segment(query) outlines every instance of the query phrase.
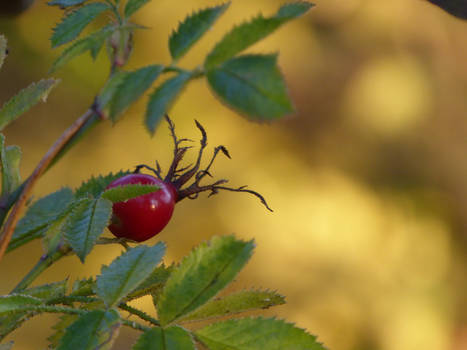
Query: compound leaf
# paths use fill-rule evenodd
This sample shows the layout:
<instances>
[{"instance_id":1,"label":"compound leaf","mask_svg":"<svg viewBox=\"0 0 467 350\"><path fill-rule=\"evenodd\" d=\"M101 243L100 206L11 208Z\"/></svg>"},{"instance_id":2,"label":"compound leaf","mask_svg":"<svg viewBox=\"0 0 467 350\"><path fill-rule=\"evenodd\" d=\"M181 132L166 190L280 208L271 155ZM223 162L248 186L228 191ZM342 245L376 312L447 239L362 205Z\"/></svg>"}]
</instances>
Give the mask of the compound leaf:
<instances>
[{"instance_id":1,"label":"compound leaf","mask_svg":"<svg viewBox=\"0 0 467 350\"><path fill-rule=\"evenodd\" d=\"M10 294L12 295L0 296L0 314L8 313L9 312L22 311L29 306L39 305L42 304L42 300L28 295L18 294Z\"/></svg>"},{"instance_id":2,"label":"compound leaf","mask_svg":"<svg viewBox=\"0 0 467 350\"><path fill-rule=\"evenodd\" d=\"M68 221L65 237L73 250L78 256L83 263L85 258L90 252L95 244L97 239L108 225L112 214L112 202L106 199L100 198L95 199L83 199L73 210Z\"/></svg>"},{"instance_id":3,"label":"compound leaf","mask_svg":"<svg viewBox=\"0 0 467 350\"><path fill-rule=\"evenodd\" d=\"M115 306L125 297L141 284L145 280L149 277L161 260L165 252L165 244L160 242L151 247L144 245L140 245L127 251L117 258L108 266L102 266L101 274L97 278L96 293L105 303L109 307Z\"/></svg>"},{"instance_id":4,"label":"compound leaf","mask_svg":"<svg viewBox=\"0 0 467 350\"><path fill-rule=\"evenodd\" d=\"M124 12L126 18L130 17L131 16L140 9L143 5L147 4L150 0L130 0L126 3L125 7Z\"/></svg>"},{"instance_id":5,"label":"compound leaf","mask_svg":"<svg viewBox=\"0 0 467 350\"><path fill-rule=\"evenodd\" d=\"M128 185L115 187L108 189L102 193L102 197L109 200L114 203L123 202L136 197L158 191L161 187L154 185L129 184Z\"/></svg>"},{"instance_id":6,"label":"compound leaf","mask_svg":"<svg viewBox=\"0 0 467 350\"><path fill-rule=\"evenodd\" d=\"M64 335L61 340L57 350L73 350L77 349L84 350L92 350L99 349L101 350L110 349L118 333L120 325L120 317L117 311L113 310L103 311L105 310L95 310L81 316L67 328Z\"/></svg>"},{"instance_id":7,"label":"compound leaf","mask_svg":"<svg viewBox=\"0 0 467 350\"><path fill-rule=\"evenodd\" d=\"M6 38L2 35L0 35L0 68L2 67L4 60L7 54L7 42Z\"/></svg>"},{"instance_id":8,"label":"compound leaf","mask_svg":"<svg viewBox=\"0 0 467 350\"><path fill-rule=\"evenodd\" d=\"M51 38L52 47L56 47L71 41L80 35L80 34L89 23L93 21L96 17L106 10L110 8L108 4L99 2L88 4L81 7L67 15L53 30L53 34Z\"/></svg>"},{"instance_id":9,"label":"compound leaf","mask_svg":"<svg viewBox=\"0 0 467 350\"><path fill-rule=\"evenodd\" d=\"M91 34L88 36L75 42L63 51L60 56L56 59L52 65L50 72L54 72L74 58L88 51L90 51L94 59L98 56L97 55L105 41L113 32L113 26L106 26L100 30Z\"/></svg>"},{"instance_id":10,"label":"compound leaf","mask_svg":"<svg viewBox=\"0 0 467 350\"><path fill-rule=\"evenodd\" d=\"M288 349L301 350L323 350L325 349L321 343L317 342L316 337L303 330L281 320L277 320L273 318L260 318L249 318L229 320L212 324L195 331L195 336L211 350L224 350L228 349L245 350L255 350L259 349L278 350Z\"/></svg>"},{"instance_id":11,"label":"compound leaf","mask_svg":"<svg viewBox=\"0 0 467 350\"><path fill-rule=\"evenodd\" d=\"M130 300L138 298L145 295L152 294L157 294L163 287L170 275L173 270L173 266L166 267L163 265L158 267L152 272L150 276L143 281L136 289L127 296L127 299Z\"/></svg>"},{"instance_id":12,"label":"compound leaf","mask_svg":"<svg viewBox=\"0 0 467 350\"><path fill-rule=\"evenodd\" d=\"M200 10L187 17L184 21L180 23L178 29L172 32L169 41L169 47L171 55L174 60L177 60L185 54L212 26L219 17L223 14L230 4L230 2L221 5Z\"/></svg>"},{"instance_id":13,"label":"compound leaf","mask_svg":"<svg viewBox=\"0 0 467 350\"><path fill-rule=\"evenodd\" d=\"M87 1L88 0L53 0L46 3L50 6L58 6L62 8L64 8L72 6L79 5Z\"/></svg>"},{"instance_id":14,"label":"compound leaf","mask_svg":"<svg viewBox=\"0 0 467 350\"><path fill-rule=\"evenodd\" d=\"M215 237L208 243L203 243L192 251L171 274L165 285L157 303L157 309L161 324L166 325L190 313L202 306L233 280L249 259L254 247L253 241L246 242L236 239L232 236L225 236L221 237Z\"/></svg>"},{"instance_id":15,"label":"compound leaf","mask_svg":"<svg viewBox=\"0 0 467 350\"><path fill-rule=\"evenodd\" d=\"M277 55L245 55L230 59L221 65L211 70L207 74L207 78L210 85L220 99L225 103L248 117L249 119L257 121L264 121L276 119L293 112L293 107L289 99L284 81L277 66Z\"/></svg>"},{"instance_id":16,"label":"compound leaf","mask_svg":"<svg viewBox=\"0 0 467 350\"><path fill-rule=\"evenodd\" d=\"M45 102L50 92L59 82L59 80L53 79L43 79L36 83L33 83L26 88L22 90L15 96L5 103L0 110L0 131L4 129L8 124L15 120L21 115L27 111L36 104L41 101Z\"/></svg>"},{"instance_id":17,"label":"compound leaf","mask_svg":"<svg viewBox=\"0 0 467 350\"><path fill-rule=\"evenodd\" d=\"M240 292L234 293L221 298L217 298L210 301L192 313L180 319L179 322L198 320L203 320L208 318L219 317L238 313L250 310L261 309L266 309L273 306L285 304L285 298L282 296L272 291L263 291L245 290Z\"/></svg>"},{"instance_id":18,"label":"compound leaf","mask_svg":"<svg viewBox=\"0 0 467 350\"><path fill-rule=\"evenodd\" d=\"M280 8L277 14L271 17L265 17L259 15L251 20L235 27L227 34L220 41L207 56L205 62L205 67L208 69L220 64L230 58L241 52L250 46L269 35L286 22L303 14L314 5L308 2L296 2L284 5Z\"/></svg>"},{"instance_id":19,"label":"compound leaf","mask_svg":"<svg viewBox=\"0 0 467 350\"><path fill-rule=\"evenodd\" d=\"M183 328L178 326L174 326L163 329L159 327L155 327L142 334L132 349L135 350L157 350L161 349L168 350L195 350L195 346L191 334Z\"/></svg>"},{"instance_id":20,"label":"compound leaf","mask_svg":"<svg viewBox=\"0 0 467 350\"><path fill-rule=\"evenodd\" d=\"M121 177L130 173L129 171L122 171L122 170L116 173L110 173L104 176L100 175L96 177L92 177L88 180L82 183L80 187L75 191L75 198L91 197L96 198L100 196L104 192L106 187L113 181Z\"/></svg>"},{"instance_id":21,"label":"compound leaf","mask_svg":"<svg viewBox=\"0 0 467 350\"><path fill-rule=\"evenodd\" d=\"M111 99L109 102L109 117L115 122L118 116L144 93L148 89L161 73L163 69L163 65L152 65L150 66L144 67L132 72L128 72L122 76L120 83L116 86Z\"/></svg>"},{"instance_id":22,"label":"compound leaf","mask_svg":"<svg viewBox=\"0 0 467 350\"><path fill-rule=\"evenodd\" d=\"M163 83L150 95L146 113L146 125L149 131L153 134L155 131L158 124L175 100L191 77L191 74L187 72L183 72L173 77L168 79Z\"/></svg>"}]
</instances>

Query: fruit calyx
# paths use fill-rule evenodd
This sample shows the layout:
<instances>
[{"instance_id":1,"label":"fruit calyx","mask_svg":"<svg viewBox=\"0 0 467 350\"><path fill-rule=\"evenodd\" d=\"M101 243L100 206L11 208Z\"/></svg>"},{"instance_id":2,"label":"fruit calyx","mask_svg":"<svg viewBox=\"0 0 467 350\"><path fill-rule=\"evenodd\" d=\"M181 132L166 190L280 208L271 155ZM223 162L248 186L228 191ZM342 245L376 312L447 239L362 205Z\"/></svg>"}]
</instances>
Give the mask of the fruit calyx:
<instances>
[{"instance_id":1,"label":"fruit calyx","mask_svg":"<svg viewBox=\"0 0 467 350\"><path fill-rule=\"evenodd\" d=\"M195 119L196 126L201 132L200 146L195 163L181 168L180 164L184 156L189 149L194 148L191 146L182 146L183 143L194 141L186 138L179 139L176 134L175 129L175 125L168 115L165 115L174 144L174 153L173 160L165 177L163 177L161 167L157 160L155 169L145 164L140 164L135 167L134 173L138 173L143 169L149 170L160 180L167 184L172 185L176 192L175 195L176 203L186 198L192 199L196 199L201 192L209 192L208 197L216 194L221 190L249 193L257 197L261 202L269 211L273 211L269 206L263 196L257 192L249 189L245 186L241 186L237 188L225 186L228 181L227 179L221 179L206 185L201 185L200 182L207 176L213 178L210 170L218 154L221 153L230 159L231 157L225 146L221 145L214 148L213 154L205 169L200 169L204 151L207 146L207 134L203 126ZM195 179L191 184L187 185L191 179Z\"/></svg>"}]
</instances>

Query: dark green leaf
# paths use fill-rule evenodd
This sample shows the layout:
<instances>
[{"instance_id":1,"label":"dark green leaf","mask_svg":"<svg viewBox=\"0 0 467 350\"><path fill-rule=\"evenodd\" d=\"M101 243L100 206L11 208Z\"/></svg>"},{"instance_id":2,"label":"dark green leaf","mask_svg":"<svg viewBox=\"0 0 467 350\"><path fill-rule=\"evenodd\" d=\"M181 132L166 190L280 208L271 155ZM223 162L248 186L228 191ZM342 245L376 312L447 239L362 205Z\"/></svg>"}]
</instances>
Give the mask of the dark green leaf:
<instances>
[{"instance_id":1,"label":"dark green leaf","mask_svg":"<svg viewBox=\"0 0 467 350\"><path fill-rule=\"evenodd\" d=\"M43 79L36 83L33 83L26 88L22 90L15 96L5 103L0 110L0 131L13 121L23 114L36 104L41 101L45 102L52 88L56 86L59 82L59 80L53 79Z\"/></svg>"},{"instance_id":2,"label":"dark green leaf","mask_svg":"<svg viewBox=\"0 0 467 350\"><path fill-rule=\"evenodd\" d=\"M427 0L430 2L438 6L447 12L453 15L463 19L467 19L467 2L464 0Z\"/></svg>"},{"instance_id":3,"label":"dark green leaf","mask_svg":"<svg viewBox=\"0 0 467 350\"><path fill-rule=\"evenodd\" d=\"M122 170L116 173L110 173L104 176L100 175L96 177L92 177L88 180L82 183L80 187L75 191L75 198L91 197L95 198L99 197L108 185L113 181L121 177L130 173L129 171L122 171Z\"/></svg>"},{"instance_id":4,"label":"dark green leaf","mask_svg":"<svg viewBox=\"0 0 467 350\"><path fill-rule=\"evenodd\" d=\"M95 349L103 350L110 349L118 333L120 325L119 321L120 319L118 312L114 310L105 311L101 310L95 310L81 316L67 328L63 337L57 350L97 350Z\"/></svg>"},{"instance_id":5,"label":"dark green leaf","mask_svg":"<svg viewBox=\"0 0 467 350\"><path fill-rule=\"evenodd\" d=\"M282 5L278 11L275 17L277 18L281 18L289 20L292 19L297 18L301 16L307 12L314 4L304 1L296 1L298 2L293 2Z\"/></svg>"},{"instance_id":6,"label":"dark green leaf","mask_svg":"<svg viewBox=\"0 0 467 350\"><path fill-rule=\"evenodd\" d=\"M151 65L126 74L116 89L109 104L109 117L114 121L116 121L118 116L144 93L148 89L161 73L163 69L162 65Z\"/></svg>"},{"instance_id":7,"label":"dark green leaf","mask_svg":"<svg viewBox=\"0 0 467 350\"><path fill-rule=\"evenodd\" d=\"M68 14L54 29L51 39L52 47L55 47L71 41L80 35L80 34L89 23L93 21L96 17L106 10L110 8L108 4L96 2L84 6Z\"/></svg>"},{"instance_id":8,"label":"dark green leaf","mask_svg":"<svg viewBox=\"0 0 467 350\"><path fill-rule=\"evenodd\" d=\"M254 247L253 241L247 242L237 240L232 236L225 236L221 237L215 237L208 243L203 243L189 254L172 273L165 285L157 304L157 309L161 324L166 325L190 313L202 306L233 280L249 259Z\"/></svg>"},{"instance_id":9,"label":"dark green leaf","mask_svg":"<svg viewBox=\"0 0 467 350\"><path fill-rule=\"evenodd\" d=\"M260 318L244 318L246 319L231 320L215 323L196 331L195 335L201 341L211 350L224 350L228 349L243 350L254 350L258 349L279 350L287 349L302 350L323 350L325 349L321 343L317 342L316 337L303 330L281 320Z\"/></svg>"},{"instance_id":10,"label":"dark green leaf","mask_svg":"<svg viewBox=\"0 0 467 350\"><path fill-rule=\"evenodd\" d=\"M168 267L163 265L156 268L147 279L144 280L133 292L128 295L127 299L130 300L134 299L150 294L157 294L162 288L166 282L174 268L173 265Z\"/></svg>"},{"instance_id":11,"label":"dark green leaf","mask_svg":"<svg viewBox=\"0 0 467 350\"><path fill-rule=\"evenodd\" d=\"M285 300L283 296L271 291L253 291L245 290L240 292L228 295L224 297L211 300L194 312L180 319L180 322L198 320L202 320L215 317L219 317L256 309L266 309L273 306L285 304Z\"/></svg>"},{"instance_id":12,"label":"dark green leaf","mask_svg":"<svg viewBox=\"0 0 467 350\"><path fill-rule=\"evenodd\" d=\"M168 350L195 350L193 340L189 332L183 328L178 326L173 326L165 329L158 327L156 327L142 334L132 349L135 350L157 350L161 349Z\"/></svg>"},{"instance_id":13,"label":"dark green leaf","mask_svg":"<svg viewBox=\"0 0 467 350\"><path fill-rule=\"evenodd\" d=\"M28 295L16 294L11 294L13 295L0 296L0 314L17 311L21 311L25 309L25 308L29 306L38 305L42 304L42 300Z\"/></svg>"},{"instance_id":14,"label":"dark green leaf","mask_svg":"<svg viewBox=\"0 0 467 350\"><path fill-rule=\"evenodd\" d=\"M98 56L97 55L105 41L112 33L114 28L111 26L106 26L100 30L82 39L78 40L71 45L63 51L59 57L55 60L50 71L51 72L55 71L67 63L74 58L88 51L90 51L94 59Z\"/></svg>"},{"instance_id":15,"label":"dark green leaf","mask_svg":"<svg viewBox=\"0 0 467 350\"><path fill-rule=\"evenodd\" d=\"M88 0L51 0L53 1L49 1L47 4L51 6L58 6L64 8L72 6L79 5L87 1Z\"/></svg>"},{"instance_id":16,"label":"dark green leaf","mask_svg":"<svg viewBox=\"0 0 467 350\"><path fill-rule=\"evenodd\" d=\"M230 4L229 2L221 5L200 10L187 17L184 21L180 23L178 29L172 32L169 41L169 47L171 55L174 60L177 60L185 54L212 26L222 13L223 14Z\"/></svg>"},{"instance_id":17,"label":"dark green leaf","mask_svg":"<svg viewBox=\"0 0 467 350\"><path fill-rule=\"evenodd\" d=\"M145 280L149 277L161 260L165 252L165 244L161 242L151 247L140 245L127 251L117 258L108 266L102 267L101 274L97 278L96 294L110 307L117 305L121 300L134 290Z\"/></svg>"},{"instance_id":18,"label":"dark green leaf","mask_svg":"<svg viewBox=\"0 0 467 350\"><path fill-rule=\"evenodd\" d=\"M81 203L74 208L70 216L65 234L65 238L73 250L78 256L83 263L85 258L90 252L95 244L97 239L108 225L112 214L112 203L106 199L99 198L97 199L83 199Z\"/></svg>"},{"instance_id":19,"label":"dark green leaf","mask_svg":"<svg viewBox=\"0 0 467 350\"><path fill-rule=\"evenodd\" d=\"M130 184L124 186L114 187L107 190L103 192L102 197L109 200L114 203L123 202L136 197L154 192L159 190L160 188L159 186L153 185Z\"/></svg>"},{"instance_id":20,"label":"dark green leaf","mask_svg":"<svg viewBox=\"0 0 467 350\"><path fill-rule=\"evenodd\" d=\"M207 77L209 84L223 102L245 115L250 119L257 121L265 121L279 118L294 111L293 107L289 99L284 81L276 64L277 59L277 55L244 55L229 60L220 66L208 72Z\"/></svg>"},{"instance_id":21,"label":"dark green leaf","mask_svg":"<svg viewBox=\"0 0 467 350\"><path fill-rule=\"evenodd\" d=\"M185 85L191 77L190 73L179 73L177 76L170 78L160 85L150 96L146 113L146 125L149 131L153 134L155 131L157 126Z\"/></svg>"},{"instance_id":22,"label":"dark green leaf","mask_svg":"<svg viewBox=\"0 0 467 350\"><path fill-rule=\"evenodd\" d=\"M68 280L66 279L61 281L29 288L21 292L23 294L35 297L43 300L47 300L64 296L67 290L67 284Z\"/></svg>"},{"instance_id":23,"label":"dark green leaf","mask_svg":"<svg viewBox=\"0 0 467 350\"><path fill-rule=\"evenodd\" d=\"M17 244L22 243L31 239L41 237L45 232L48 225L52 223L65 212L73 199L72 189L64 188L40 199L30 206L25 215L19 222L15 230L9 246L13 247Z\"/></svg>"},{"instance_id":24,"label":"dark green leaf","mask_svg":"<svg viewBox=\"0 0 467 350\"><path fill-rule=\"evenodd\" d=\"M21 180L19 169L21 157L21 149L17 146L11 146L5 147L4 143L5 139L3 134L0 134L0 163L2 174L2 196L7 196L16 190L20 184Z\"/></svg>"},{"instance_id":25,"label":"dark green leaf","mask_svg":"<svg viewBox=\"0 0 467 350\"><path fill-rule=\"evenodd\" d=\"M205 61L205 67L208 69L216 66L231 58L270 34L286 22L303 14L313 5L307 2L298 2L285 5L283 5L276 15L268 18L266 18L260 15L247 22L235 27L227 34L221 40L208 55Z\"/></svg>"},{"instance_id":26,"label":"dark green leaf","mask_svg":"<svg viewBox=\"0 0 467 350\"><path fill-rule=\"evenodd\" d=\"M128 1L125 6L124 13L126 18L130 17L131 16L140 9L143 5L147 4L150 0L128 0Z\"/></svg>"},{"instance_id":27,"label":"dark green leaf","mask_svg":"<svg viewBox=\"0 0 467 350\"><path fill-rule=\"evenodd\" d=\"M51 328L55 331L47 339L49 342L49 348L52 349L56 349L67 328L74 322L78 319L79 315L74 315L66 314L68 315L63 315L59 317L59 321Z\"/></svg>"},{"instance_id":28,"label":"dark green leaf","mask_svg":"<svg viewBox=\"0 0 467 350\"><path fill-rule=\"evenodd\" d=\"M2 35L0 35L0 69L2 66L7 53L7 42L6 38Z\"/></svg>"}]
</instances>

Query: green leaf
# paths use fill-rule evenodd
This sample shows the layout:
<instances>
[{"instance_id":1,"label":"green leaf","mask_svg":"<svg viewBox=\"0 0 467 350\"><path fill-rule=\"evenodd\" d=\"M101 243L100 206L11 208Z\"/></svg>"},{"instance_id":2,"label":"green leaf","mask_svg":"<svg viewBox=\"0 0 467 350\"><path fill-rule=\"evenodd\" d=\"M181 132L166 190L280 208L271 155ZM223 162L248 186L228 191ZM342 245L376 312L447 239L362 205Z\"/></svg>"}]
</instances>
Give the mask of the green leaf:
<instances>
[{"instance_id":1,"label":"green leaf","mask_svg":"<svg viewBox=\"0 0 467 350\"><path fill-rule=\"evenodd\" d=\"M174 77L170 78L163 83L153 92L149 98L146 114L146 125L149 131L153 134L155 131L157 126L185 85L191 77L191 74L187 72L183 72Z\"/></svg>"},{"instance_id":2,"label":"green leaf","mask_svg":"<svg viewBox=\"0 0 467 350\"><path fill-rule=\"evenodd\" d=\"M75 197L78 198L89 197L96 198L100 196L104 192L106 187L113 181L125 175L130 174L130 171L121 171L114 173L110 173L104 176L100 175L96 177L92 177L88 180L82 183L79 188L75 192Z\"/></svg>"},{"instance_id":3,"label":"green leaf","mask_svg":"<svg viewBox=\"0 0 467 350\"><path fill-rule=\"evenodd\" d=\"M233 280L249 259L254 247L253 241L247 242L237 240L232 236L225 236L221 237L215 237L208 243L203 243L189 254L172 273L165 285L157 304L157 309L161 324L166 325L197 309L208 301Z\"/></svg>"},{"instance_id":4,"label":"green leaf","mask_svg":"<svg viewBox=\"0 0 467 350\"><path fill-rule=\"evenodd\" d=\"M117 311L113 310L104 311L102 310L95 310L81 316L67 328L63 337L57 350L74 350L78 349L83 350L93 350L97 349L102 350L110 349L118 333L120 325L120 317Z\"/></svg>"},{"instance_id":5,"label":"green leaf","mask_svg":"<svg viewBox=\"0 0 467 350\"><path fill-rule=\"evenodd\" d=\"M177 60L185 54L212 26L220 16L223 14L230 4L230 2L221 5L200 10L187 17L184 21L180 23L178 29L172 32L169 41L169 47L171 55L174 60Z\"/></svg>"},{"instance_id":6,"label":"green leaf","mask_svg":"<svg viewBox=\"0 0 467 350\"><path fill-rule=\"evenodd\" d=\"M7 51L7 42L6 38L2 35L0 35L0 68L2 67L5 57L6 59Z\"/></svg>"},{"instance_id":7,"label":"green leaf","mask_svg":"<svg viewBox=\"0 0 467 350\"><path fill-rule=\"evenodd\" d=\"M16 294L11 294L13 295L0 296L0 314L17 311L24 311L24 308L34 305L38 305L42 304L42 300L28 295Z\"/></svg>"},{"instance_id":8,"label":"green leaf","mask_svg":"<svg viewBox=\"0 0 467 350\"><path fill-rule=\"evenodd\" d=\"M207 77L209 84L221 101L232 107L252 120L259 121L266 121L280 118L287 114L293 112L293 107L289 99L284 81L276 64L277 59L277 55L247 55L234 58L226 62L220 66L208 72Z\"/></svg>"},{"instance_id":9,"label":"green leaf","mask_svg":"<svg viewBox=\"0 0 467 350\"><path fill-rule=\"evenodd\" d=\"M55 60L50 71L51 72L55 71L67 63L74 58L88 51L90 51L93 58L95 59L97 55L105 41L112 33L114 29L112 26L106 26L100 30L91 34L88 36L75 42L63 51L59 57Z\"/></svg>"},{"instance_id":10,"label":"green leaf","mask_svg":"<svg viewBox=\"0 0 467 350\"><path fill-rule=\"evenodd\" d=\"M5 147L4 144L5 139L3 134L0 134L0 163L2 174L2 196L7 196L16 190L20 184L21 180L19 169L21 157L21 149L17 146L11 146Z\"/></svg>"},{"instance_id":11,"label":"green leaf","mask_svg":"<svg viewBox=\"0 0 467 350\"><path fill-rule=\"evenodd\" d=\"M129 184L129 185L114 187L107 190L102 194L102 198L109 200L114 203L127 201L127 200L147 194L152 193L158 191L161 187L154 185Z\"/></svg>"},{"instance_id":12,"label":"green leaf","mask_svg":"<svg viewBox=\"0 0 467 350\"><path fill-rule=\"evenodd\" d=\"M124 10L124 14L126 18L129 18L130 17L136 12L144 5L148 3L151 0L128 0L128 1L125 6Z\"/></svg>"},{"instance_id":13,"label":"green leaf","mask_svg":"<svg viewBox=\"0 0 467 350\"><path fill-rule=\"evenodd\" d=\"M119 114L120 114L134 102L148 89L161 73L163 69L163 65L152 65L130 72L123 76L122 80L116 89L109 104L109 117L115 122Z\"/></svg>"},{"instance_id":14,"label":"green leaf","mask_svg":"<svg viewBox=\"0 0 467 350\"><path fill-rule=\"evenodd\" d=\"M9 342L4 344L0 344L0 350L8 350L12 349L14 342L12 341Z\"/></svg>"},{"instance_id":15,"label":"green leaf","mask_svg":"<svg viewBox=\"0 0 467 350\"><path fill-rule=\"evenodd\" d=\"M71 189L67 188L63 188L40 199L30 206L23 218L19 221L9 245L9 248L35 238L41 237L45 232L48 225L54 221L65 212L72 201L73 197Z\"/></svg>"},{"instance_id":16,"label":"green leaf","mask_svg":"<svg viewBox=\"0 0 467 350\"><path fill-rule=\"evenodd\" d=\"M130 74L129 72L121 71L116 71L110 78L106 83L102 89L97 99L97 103L98 107L101 112L107 109L115 94L120 85L122 84L126 76Z\"/></svg>"},{"instance_id":17,"label":"green leaf","mask_svg":"<svg viewBox=\"0 0 467 350\"><path fill-rule=\"evenodd\" d=\"M52 88L56 86L59 82L59 80L53 79L43 79L36 83L33 83L26 88L22 90L15 96L5 103L0 110L0 131L4 129L8 124L15 120L21 115L23 114L36 104L41 101L45 102Z\"/></svg>"},{"instance_id":18,"label":"green leaf","mask_svg":"<svg viewBox=\"0 0 467 350\"><path fill-rule=\"evenodd\" d=\"M66 329L73 323L77 320L79 316L75 315L68 314L66 315L60 315L59 320L52 328L54 331L47 339L49 342L49 349L56 349L65 333Z\"/></svg>"},{"instance_id":19,"label":"green leaf","mask_svg":"<svg viewBox=\"0 0 467 350\"><path fill-rule=\"evenodd\" d=\"M160 242L151 247L144 245L140 245L127 251L117 258L108 266L103 266L101 273L97 278L96 294L110 307L117 305L121 300L138 287L143 281L149 277L161 260L165 252L165 244Z\"/></svg>"},{"instance_id":20,"label":"green leaf","mask_svg":"<svg viewBox=\"0 0 467 350\"><path fill-rule=\"evenodd\" d=\"M99 198L97 199L83 199L81 203L74 208L71 214L65 236L67 241L83 263L84 263L85 258L90 252L95 244L97 239L108 225L112 214L112 203L106 199Z\"/></svg>"},{"instance_id":21,"label":"green leaf","mask_svg":"<svg viewBox=\"0 0 467 350\"><path fill-rule=\"evenodd\" d=\"M228 295L224 297L213 299L192 313L178 320L182 322L197 320L202 320L215 317L219 317L257 309L266 309L273 306L285 304L285 298L277 293L270 291L253 291L245 290L240 292Z\"/></svg>"},{"instance_id":22,"label":"green leaf","mask_svg":"<svg viewBox=\"0 0 467 350\"><path fill-rule=\"evenodd\" d=\"M51 222L48 225L44 230L43 235L43 242L44 248L46 252L51 252L56 250L59 246L63 244L65 233L68 229L69 219L71 215L72 210L77 203L75 202L70 205Z\"/></svg>"},{"instance_id":23,"label":"green leaf","mask_svg":"<svg viewBox=\"0 0 467 350\"><path fill-rule=\"evenodd\" d=\"M50 6L58 6L62 8L64 8L72 6L79 5L87 1L88 0L52 0L54 1L49 1L47 4Z\"/></svg>"},{"instance_id":24,"label":"green leaf","mask_svg":"<svg viewBox=\"0 0 467 350\"><path fill-rule=\"evenodd\" d=\"M48 284L45 284L27 289L21 292L23 294L35 297L43 300L47 300L64 296L67 290L67 284L68 280L66 278L65 280Z\"/></svg>"},{"instance_id":25,"label":"green leaf","mask_svg":"<svg viewBox=\"0 0 467 350\"><path fill-rule=\"evenodd\" d=\"M94 294L95 282L93 278L89 277L90 278L77 280L73 283L72 290L72 291L70 295L75 296L89 296Z\"/></svg>"},{"instance_id":26,"label":"green leaf","mask_svg":"<svg viewBox=\"0 0 467 350\"><path fill-rule=\"evenodd\" d=\"M250 46L269 35L282 25L292 19L300 16L314 5L307 2L297 2L283 5L275 16L267 18L260 15L247 22L235 27L227 34L223 38L213 49L206 58L205 63L205 67L209 69L218 65L241 52Z\"/></svg>"},{"instance_id":27,"label":"green leaf","mask_svg":"<svg viewBox=\"0 0 467 350\"><path fill-rule=\"evenodd\" d=\"M173 326L165 329L158 327L156 327L142 334L132 349L135 350L157 350L161 349L168 350L194 350L196 349L191 336L189 332L183 328L178 326Z\"/></svg>"},{"instance_id":28,"label":"green leaf","mask_svg":"<svg viewBox=\"0 0 467 350\"><path fill-rule=\"evenodd\" d=\"M237 320L229 320L216 323L195 331L195 336L211 350L224 350L228 349L243 350L254 350L258 349L279 350L287 349L302 350L323 350L325 349L321 343L317 342L316 337L303 330L281 320L260 318L246 318Z\"/></svg>"},{"instance_id":29,"label":"green leaf","mask_svg":"<svg viewBox=\"0 0 467 350\"><path fill-rule=\"evenodd\" d=\"M54 29L51 39L52 47L56 47L71 41L80 35L84 28L99 15L110 8L108 4L96 2L84 6L68 14Z\"/></svg>"},{"instance_id":30,"label":"green leaf","mask_svg":"<svg viewBox=\"0 0 467 350\"><path fill-rule=\"evenodd\" d=\"M163 265L156 268L147 279L144 280L133 292L128 295L127 299L130 300L134 299L150 294L157 294L163 287L170 275L173 270L173 265L168 267Z\"/></svg>"}]
</instances>

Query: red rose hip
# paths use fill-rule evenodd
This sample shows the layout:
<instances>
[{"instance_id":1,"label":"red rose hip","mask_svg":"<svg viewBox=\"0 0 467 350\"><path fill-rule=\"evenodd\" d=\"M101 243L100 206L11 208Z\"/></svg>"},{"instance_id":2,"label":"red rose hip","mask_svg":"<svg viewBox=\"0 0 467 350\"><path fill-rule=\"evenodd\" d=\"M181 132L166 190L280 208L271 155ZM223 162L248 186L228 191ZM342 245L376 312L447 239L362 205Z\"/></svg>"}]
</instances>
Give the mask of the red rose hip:
<instances>
[{"instance_id":1,"label":"red rose hip","mask_svg":"<svg viewBox=\"0 0 467 350\"><path fill-rule=\"evenodd\" d=\"M124 176L114 181L106 187L110 188L132 184L155 185L161 187L158 191L140 196L126 201L113 204L113 210L112 221L108 228L116 237L121 237L140 242L144 241L158 234L168 223L172 215L177 195L177 191L171 183L167 183L150 175L137 173Z\"/></svg>"}]
</instances>

